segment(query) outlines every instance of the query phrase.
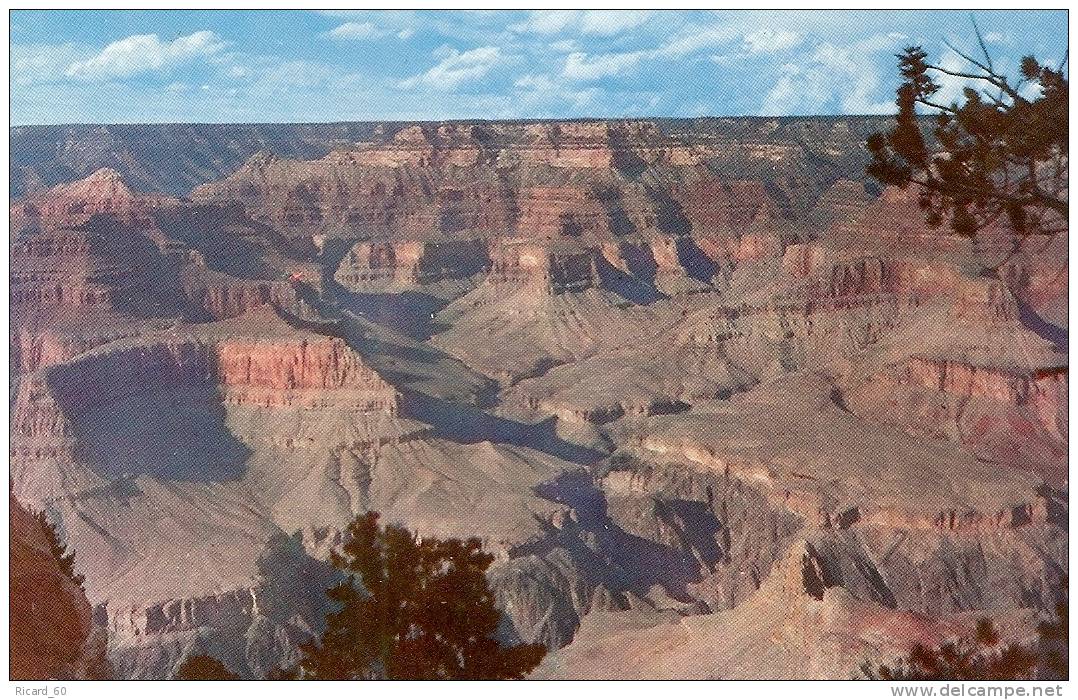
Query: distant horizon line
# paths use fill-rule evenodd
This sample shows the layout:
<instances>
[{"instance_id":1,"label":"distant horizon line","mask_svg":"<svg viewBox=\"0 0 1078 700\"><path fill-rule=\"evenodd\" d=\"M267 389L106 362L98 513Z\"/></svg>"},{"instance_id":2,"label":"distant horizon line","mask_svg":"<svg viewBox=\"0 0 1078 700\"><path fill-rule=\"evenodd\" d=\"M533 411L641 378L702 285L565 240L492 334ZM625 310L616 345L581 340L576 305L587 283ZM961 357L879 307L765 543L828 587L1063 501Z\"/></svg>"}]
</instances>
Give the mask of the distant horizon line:
<instances>
[{"instance_id":1,"label":"distant horizon line","mask_svg":"<svg viewBox=\"0 0 1078 700\"><path fill-rule=\"evenodd\" d=\"M501 119L479 118L421 119L361 119L318 121L232 121L210 122L206 121L74 122L10 124L8 129L31 128L126 126L277 126L302 125L319 126L353 124L434 124L457 123L489 123L594 122L685 121L730 119L751 120L813 120L836 119L881 119L894 118L894 114L815 114L774 116L756 115L647 116L623 117L592 117L508 118ZM919 115L927 118L933 115Z\"/></svg>"}]
</instances>

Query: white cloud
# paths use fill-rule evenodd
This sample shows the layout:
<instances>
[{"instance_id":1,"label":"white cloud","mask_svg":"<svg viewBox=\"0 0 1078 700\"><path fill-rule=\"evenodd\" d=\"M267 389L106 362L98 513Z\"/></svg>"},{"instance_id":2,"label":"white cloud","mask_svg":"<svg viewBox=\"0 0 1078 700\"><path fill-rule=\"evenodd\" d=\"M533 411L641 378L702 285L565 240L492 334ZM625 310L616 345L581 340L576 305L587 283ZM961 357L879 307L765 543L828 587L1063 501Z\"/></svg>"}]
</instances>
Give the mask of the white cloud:
<instances>
[{"instance_id":1,"label":"white cloud","mask_svg":"<svg viewBox=\"0 0 1078 700\"><path fill-rule=\"evenodd\" d=\"M600 36L612 36L641 25L647 21L653 13L648 11L610 10L606 11L592 10L584 13L580 22L580 30L585 33Z\"/></svg>"},{"instance_id":2,"label":"white cloud","mask_svg":"<svg viewBox=\"0 0 1078 700\"><path fill-rule=\"evenodd\" d=\"M731 27L721 26L710 26L706 27L694 26L683 32L659 48L653 53L657 56L667 58L680 58L704 49L713 48L727 44L736 38L740 34Z\"/></svg>"},{"instance_id":3,"label":"white cloud","mask_svg":"<svg viewBox=\"0 0 1078 700\"><path fill-rule=\"evenodd\" d=\"M575 30L585 34L607 37L616 35L644 24L652 15L653 11L617 10L591 10L587 11L567 10L538 10L530 12L526 20L509 26L511 32L550 35L569 30Z\"/></svg>"},{"instance_id":4,"label":"white cloud","mask_svg":"<svg viewBox=\"0 0 1078 700\"><path fill-rule=\"evenodd\" d=\"M598 97L603 94L599 88L591 87L580 89L574 89L567 87L564 81L555 79L550 76L541 74L528 74L517 79L513 84L523 92L519 95L520 101L518 107L548 108L552 105L566 105L576 110L582 110L595 104ZM518 108L517 114L521 113Z\"/></svg>"},{"instance_id":5,"label":"white cloud","mask_svg":"<svg viewBox=\"0 0 1078 700\"><path fill-rule=\"evenodd\" d=\"M736 64L755 57L786 51L799 45L802 41L801 35L793 31L764 29L745 35L740 50L734 53L712 56L711 60L718 65L727 66Z\"/></svg>"},{"instance_id":6,"label":"white cloud","mask_svg":"<svg viewBox=\"0 0 1078 700\"><path fill-rule=\"evenodd\" d=\"M374 25L369 22L360 22L350 21L344 23L329 31L325 35L330 38L340 40L360 40L371 39L377 37L379 33Z\"/></svg>"},{"instance_id":7,"label":"white cloud","mask_svg":"<svg viewBox=\"0 0 1078 700\"><path fill-rule=\"evenodd\" d=\"M66 76L88 80L103 80L129 77L143 72L164 71L209 56L223 49L225 44L214 32L206 30L179 37L171 41L162 42L156 34L134 35L110 44L99 53L85 60L72 63L66 70Z\"/></svg>"},{"instance_id":8,"label":"white cloud","mask_svg":"<svg viewBox=\"0 0 1078 700\"><path fill-rule=\"evenodd\" d=\"M24 45L11 45L10 52L12 82L17 85L25 85L62 79L68 66L86 56L86 52L72 43L53 45L38 44Z\"/></svg>"},{"instance_id":9,"label":"white cloud","mask_svg":"<svg viewBox=\"0 0 1078 700\"><path fill-rule=\"evenodd\" d=\"M495 66L505 58L500 49L494 46L485 46L462 52L444 46L435 52L435 56L442 59L439 63L424 73L407 78L398 84L403 89L410 89L423 86L437 90L452 90L464 83L483 77Z\"/></svg>"},{"instance_id":10,"label":"white cloud","mask_svg":"<svg viewBox=\"0 0 1078 700\"><path fill-rule=\"evenodd\" d=\"M517 87L540 91L551 91L556 89L559 85L552 78L546 75L538 74L527 74L517 79L513 84Z\"/></svg>"},{"instance_id":11,"label":"white cloud","mask_svg":"<svg viewBox=\"0 0 1078 700\"><path fill-rule=\"evenodd\" d=\"M744 37L744 50L751 54L768 53L785 50L798 45L801 41L801 36L796 32L785 30L778 30L764 29L759 31L748 34Z\"/></svg>"},{"instance_id":12,"label":"white cloud","mask_svg":"<svg viewBox=\"0 0 1078 700\"><path fill-rule=\"evenodd\" d=\"M888 113L894 109L892 102L878 100L881 84L880 71L867 61L862 44L840 46L824 43L816 47L811 54L795 63L781 65L779 79L768 92L761 105L760 114L769 116L821 114L825 113L866 114Z\"/></svg>"},{"instance_id":13,"label":"white cloud","mask_svg":"<svg viewBox=\"0 0 1078 700\"><path fill-rule=\"evenodd\" d=\"M1002 43L1007 40L1004 34L994 31L988 33L984 35L984 41L987 43Z\"/></svg>"},{"instance_id":14,"label":"white cloud","mask_svg":"<svg viewBox=\"0 0 1078 700\"><path fill-rule=\"evenodd\" d=\"M932 71L931 76L941 88L932 98L932 101L940 104L947 105L960 100L966 87L972 87L976 89L984 88L987 84L967 78L944 74L937 71ZM938 64L941 68L954 72L968 72L970 68L967 62L953 51L945 47L941 58Z\"/></svg>"},{"instance_id":15,"label":"white cloud","mask_svg":"<svg viewBox=\"0 0 1078 700\"><path fill-rule=\"evenodd\" d=\"M578 43L571 39L559 40L561 41L552 42L549 46L552 50L563 53L579 51L580 47Z\"/></svg>"},{"instance_id":16,"label":"white cloud","mask_svg":"<svg viewBox=\"0 0 1078 700\"><path fill-rule=\"evenodd\" d=\"M642 52L634 52L603 54L589 57L585 52L575 52L567 55L562 72L562 77L569 80L580 81L594 80L626 73L635 68L646 55Z\"/></svg>"},{"instance_id":17,"label":"white cloud","mask_svg":"<svg viewBox=\"0 0 1078 700\"><path fill-rule=\"evenodd\" d=\"M629 73L646 60L661 60L680 59L706 48L728 43L740 35L729 27L719 26L701 27L695 26L656 48L618 53L599 54L591 56L578 50L573 51L566 58L561 77L570 80L585 81ZM791 37L781 36L780 41L789 42Z\"/></svg>"},{"instance_id":18,"label":"white cloud","mask_svg":"<svg viewBox=\"0 0 1078 700\"><path fill-rule=\"evenodd\" d=\"M998 96L998 90L994 89L985 81L942 73L938 71L931 71L930 74L940 87L939 91L932 96L931 101L943 105L964 102L964 92L967 87L989 95ZM941 48L941 57L935 64L950 72L980 72L977 68L958 55L944 44ZM994 56L994 67L1004 75L1016 71L1017 67L1014 61L1008 56ZM1038 82L1033 81L1025 84L1019 92L1027 99L1035 98L1040 95L1041 87Z\"/></svg>"},{"instance_id":19,"label":"white cloud","mask_svg":"<svg viewBox=\"0 0 1078 700\"><path fill-rule=\"evenodd\" d=\"M414 29L410 28L406 28L397 33L397 38L401 40L407 40L412 37L415 33Z\"/></svg>"},{"instance_id":20,"label":"white cloud","mask_svg":"<svg viewBox=\"0 0 1078 700\"><path fill-rule=\"evenodd\" d=\"M531 12L525 21L509 26L510 30L517 33L530 33L544 35L557 34L579 18L581 12L574 10L535 10Z\"/></svg>"}]
</instances>

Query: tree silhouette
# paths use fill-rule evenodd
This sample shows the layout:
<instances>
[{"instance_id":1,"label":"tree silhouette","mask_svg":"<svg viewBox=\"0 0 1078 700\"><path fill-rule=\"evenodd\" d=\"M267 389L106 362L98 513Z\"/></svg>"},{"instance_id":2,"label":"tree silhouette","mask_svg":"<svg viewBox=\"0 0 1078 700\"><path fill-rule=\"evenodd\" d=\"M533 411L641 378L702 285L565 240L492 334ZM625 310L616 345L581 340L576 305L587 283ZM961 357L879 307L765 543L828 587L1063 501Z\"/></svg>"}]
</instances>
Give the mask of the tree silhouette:
<instances>
[{"instance_id":1,"label":"tree silhouette","mask_svg":"<svg viewBox=\"0 0 1078 700\"><path fill-rule=\"evenodd\" d=\"M421 538L400 525L379 526L379 514L370 511L356 518L346 529L344 546L332 554L332 563L348 577L327 592L341 607L328 615L322 639L303 645L298 674L303 679L522 679L543 658L546 648L538 644L501 645L495 637L501 616L484 575L494 557L482 551L479 540Z\"/></svg>"},{"instance_id":2,"label":"tree silhouette","mask_svg":"<svg viewBox=\"0 0 1078 700\"><path fill-rule=\"evenodd\" d=\"M898 89L896 125L889 132L873 134L866 143L872 159L865 171L885 184L919 187L919 203L932 227L948 220L958 235L971 236L1004 215L1019 234L1050 233L1065 229L1068 218L1068 79L1064 74L1065 56L1058 69L1029 56L1022 58L1018 78L1008 78L997 69L974 22L982 58L975 58L947 44L949 48L970 65L968 70L956 70L928 63L928 54L919 46L910 46L897 56L902 82ZM978 87L965 87L962 104L945 104L936 98L942 86L934 79L940 76L968 80ZM931 121L917 116L918 109L936 112ZM930 135L926 133L929 124L934 124Z\"/></svg>"},{"instance_id":3,"label":"tree silhouette","mask_svg":"<svg viewBox=\"0 0 1078 700\"><path fill-rule=\"evenodd\" d=\"M864 664L861 669L865 677L871 680L1019 680L1035 678L1038 662L1037 656L1026 647L1016 644L1002 645L999 635L991 620L983 619L978 622L974 637L946 643L937 648L931 648L918 644L914 646L908 658L897 660L892 666Z\"/></svg>"},{"instance_id":4,"label":"tree silhouette","mask_svg":"<svg viewBox=\"0 0 1078 700\"><path fill-rule=\"evenodd\" d=\"M238 680L239 676L231 672L222 662L215 658L207 655L195 655L187 658L181 665L174 676L175 680Z\"/></svg>"},{"instance_id":5,"label":"tree silhouette","mask_svg":"<svg viewBox=\"0 0 1078 700\"><path fill-rule=\"evenodd\" d=\"M9 597L9 677L20 680L57 679L104 679L112 674L105 655L105 631L93 628L90 608L83 589L83 577L74 571L74 554L68 551L56 529L43 512L28 511L9 493L9 566L10 574Z\"/></svg>"},{"instance_id":6,"label":"tree silhouette","mask_svg":"<svg viewBox=\"0 0 1078 700\"><path fill-rule=\"evenodd\" d=\"M59 568L62 573L73 581L76 586L83 590L84 576L74 571L74 553L68 551L66 546L61 540L55 527L48 519L44 511L38 511L33 513L34 518L43 532L51 554L56 560Z\"/></svg>"}]
</instances>

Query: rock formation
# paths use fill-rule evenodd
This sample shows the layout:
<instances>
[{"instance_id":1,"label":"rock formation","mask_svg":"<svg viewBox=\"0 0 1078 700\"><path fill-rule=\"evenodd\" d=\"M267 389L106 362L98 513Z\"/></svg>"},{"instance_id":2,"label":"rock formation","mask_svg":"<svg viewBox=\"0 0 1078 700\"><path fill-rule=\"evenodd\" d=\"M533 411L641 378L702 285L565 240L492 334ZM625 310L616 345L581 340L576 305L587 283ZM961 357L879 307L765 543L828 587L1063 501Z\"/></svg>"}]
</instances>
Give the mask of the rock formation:
<instances>
[{"instance_id":1,"label":"rock formation","mask_svg":"<svg viewBox=\"0 0 1078 700\"><path fill-rule=\"evenodd\" d=\"M552 649L539 677L850 677L865 660L889 661L916 643L934 643L965 631L987 615L1020 640L1054 599L1068 568L1066 234L1020 240L1002 224L969 241L926 226L912 193L878 188L863 177L863 140L877 121L840 118L205 127L201 141L131 145L156 127L12 131L21 159L11 247L12 490L29 508L49 510L76 551L94 623L108 632L109 661L124 678L165 678L189 655L209 653L248 678L294 661L298 645L319 629L335 574L326 562L348 520L370 508L427 536L479 537L496 559L488 575L505 617L506 638L542 642ZM86 174L41 152L50 138L110 169ZM203 147L221 150L220 170L191 169Z\"/></svg>"}]
</instances>

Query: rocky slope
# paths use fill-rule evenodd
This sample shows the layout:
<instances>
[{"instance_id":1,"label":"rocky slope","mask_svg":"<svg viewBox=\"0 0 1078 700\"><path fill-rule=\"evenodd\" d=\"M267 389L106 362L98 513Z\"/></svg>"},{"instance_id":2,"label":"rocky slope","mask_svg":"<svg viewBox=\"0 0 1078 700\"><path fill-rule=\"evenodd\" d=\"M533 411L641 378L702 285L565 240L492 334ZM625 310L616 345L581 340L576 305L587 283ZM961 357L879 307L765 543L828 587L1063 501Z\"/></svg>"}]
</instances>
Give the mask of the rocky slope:
<instances>
[{"instance_id":1,"label":"rocky slope","mask_svg":"<svg viewBox=\"0 0 1078 700\"><path fill-rule=\"evenodd\" d=\"M534 678L629 679L820 679L849 680L867 659L891 660L903 657L914 643L933 647L957 637L970 637L978 619L968 613L935 617L885 605L850 594L851 580L835 578L814 543L799 539L759 589L736 608L711 615L688 616L650 613L622 614L597 613L586 618L574 643L546 658ZM1034 637L1028 633L1031 620L1027 612L999 616L996 622L1009 640L1030 643Z\"/></svg>"},{"instance_id":2,"label":"rocky slope","mask_svg":"<svg viewBox=\"0 0 1078 700\"><path fill-rule=\"evenodd\" d=\"M870 119L384 124L295 127L118 127L22 130L14 134L22 183L70 180L12 203L12 479L18 498L53 515L77 551L96 625L108 629L110 661L124 677L168 677L188 654L212 653L248 677L294 661L297 645L320 627L333 574L325 560L350 517L371 508L428 536L478 536L497 558L489 573L510 638L542 641L554 652L537 673L544 677L847 677L867 658L883 659L966 630L980 614L995 616L1019 638L1054 600L1068 567L1066 235L1020 240L1001 228L969 241L924 226L911 192L876 189L860 175ZM41 145L62 135L65 153L123 165L76 181Z\"/></svg>"}]
</instances>

